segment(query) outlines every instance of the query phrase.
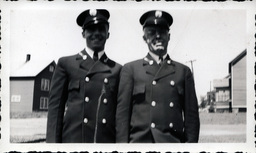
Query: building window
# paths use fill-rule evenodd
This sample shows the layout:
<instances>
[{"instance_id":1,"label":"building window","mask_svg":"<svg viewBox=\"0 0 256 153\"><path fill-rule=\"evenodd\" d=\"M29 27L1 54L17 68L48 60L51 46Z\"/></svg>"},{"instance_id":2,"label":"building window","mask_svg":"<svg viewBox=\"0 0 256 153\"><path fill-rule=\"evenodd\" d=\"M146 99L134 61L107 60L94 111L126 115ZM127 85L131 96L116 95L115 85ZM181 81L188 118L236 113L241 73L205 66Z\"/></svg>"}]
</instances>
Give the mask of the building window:
<instances>
[{"instance_id":1,"label":"building window","mask_svg":"<svg viewBox=\"0 0 256 153\"><path fill-rule=\"evenodd\" d=\"M42 78L41 81L41 90L44 91L49 91L50 85L50 80L48 79Z\"/></svg>"},{"instance_id":2,"label":"building window","mask_svg":"<svg viewBox=\"0 0 256 153\"><path fill-rule=\"evenodd\" d=\"M230 99L229 94L230 94L228 90L226 90L225 93L225 97L224 101L226 101Z\"/></svg>"},{"instance_id":3,"label":"building window","mask_svg":"<svg viewBox=\"0 0 256 153\"><path fill-rule=\"evenodd\" d=\"M48 97L40 97L40 109L48 109Z\"/></svg>"},{"instance_id":4,"label":"building window","mask_svg":"<svg viewBox=\"0 0 256 153\"><path fill-rule=\"evenodd\" d=\"M51 72L55 71L54 70L54 66L50 65L49 70Z\"/></svg>"},{"instance_id":5,"label":"building window","mask_svg":"<svg viewBox=\"0 0 256 153\"><path fill-rule=\"evenodd\" d=\"M11 102L20 102L21 100L21 95L12 95L11 98Z\"/></svg>"}]
</instances>

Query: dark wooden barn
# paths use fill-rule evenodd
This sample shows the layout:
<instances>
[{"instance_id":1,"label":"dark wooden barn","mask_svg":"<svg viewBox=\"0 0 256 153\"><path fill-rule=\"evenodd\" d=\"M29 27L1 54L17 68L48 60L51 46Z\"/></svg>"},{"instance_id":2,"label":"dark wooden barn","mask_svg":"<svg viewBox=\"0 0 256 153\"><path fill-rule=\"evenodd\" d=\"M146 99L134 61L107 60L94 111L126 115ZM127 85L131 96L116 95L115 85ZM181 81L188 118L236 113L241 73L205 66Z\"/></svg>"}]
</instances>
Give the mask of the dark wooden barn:
<instances>
[{"instance_id":1,"label":"dark wooden barn","mask_svg":"<svg viewBox=\"0 0 256 153\"><path fill-rule=\"evenodd\" d=\"M25 63L17 70L10 75L10 111L13 112L25 112L42 111L46 111L48 108L49 91L50 89L51 79L56 66L56 64L54 60L30 60L30 55L27 55L27 59Z\"/></svg>"}]
</instances>

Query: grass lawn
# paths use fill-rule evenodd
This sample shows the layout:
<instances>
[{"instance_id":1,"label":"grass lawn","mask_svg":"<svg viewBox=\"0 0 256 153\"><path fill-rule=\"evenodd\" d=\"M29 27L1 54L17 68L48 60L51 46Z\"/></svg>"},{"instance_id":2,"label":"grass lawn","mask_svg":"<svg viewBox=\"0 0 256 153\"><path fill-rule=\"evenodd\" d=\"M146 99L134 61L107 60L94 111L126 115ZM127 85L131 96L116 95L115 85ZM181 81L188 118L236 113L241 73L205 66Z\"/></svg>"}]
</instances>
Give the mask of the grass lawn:
<instances>
[{"instance_id":1,"label":"grass lawn","mask_svg":"<svg viewBox=\"0 0 256 153\"><path fill-rule=\"evenodd\" d=\"M240 135L231 135L215 136L200 136L199 141L199 143L245 143L246 141L246 135L244 134Z\"/></svg>"},{"instance_id":2,"label":"grass lawn","mask_svg":"<svg viewBox=\"0 0 256 153\"><path fill-rule=\"evenodd\" d=\"M246 124L246 113L203 113L203 112L199 114L200 118L200 123L203 124Z\"/></svg>"},{"instance_id":3,"label":"grass lawn","mask_svg":"<svg viewBox=\"0 0 256 153\"><path fill-rule=\"evenodd\" d=\"M199 143L232 143L236 142L241 143L246 142L246 113L200 113L200 120L201 126L200 130ZM11 132L10 141L13 143L20 143L24 142L27 143L31 142L35 143L40 142L44 142L45 138L47 117L47 112L37 112L33 113L12 113L10 122L11 122L10 128Z\"/></svg>"}]
</instances>

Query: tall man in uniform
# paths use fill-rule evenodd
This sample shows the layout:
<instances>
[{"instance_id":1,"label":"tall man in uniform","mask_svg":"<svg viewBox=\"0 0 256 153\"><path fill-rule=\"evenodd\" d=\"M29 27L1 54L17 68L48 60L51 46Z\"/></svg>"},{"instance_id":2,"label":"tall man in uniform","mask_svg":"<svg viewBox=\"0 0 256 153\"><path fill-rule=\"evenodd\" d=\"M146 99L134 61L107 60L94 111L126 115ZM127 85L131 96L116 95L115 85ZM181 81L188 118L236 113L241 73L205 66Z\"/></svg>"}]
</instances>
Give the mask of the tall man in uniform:
<instances>
[{"instance_id":1,"label":"tall man in uniform","mask_svg":"<svg viewBox=\"0 0 256 153\"><path fill-rule=\"evenodd\" d=\"M109 24L108 20L110 15L107 10L100 9L96 10L87 10L81 13L77 18L77 24L83 28L82 36L86 41L85 49L74 55L60 58L55 70L52 81L49 101L46 142L51 143L115 143L115 118L117 94L121 66L108 58L104 51L105 43L109 36Z\"/></svg>"},{"instance_id":2,"label":"tall man in uniform","mask_svg":"<svg viewBox=\"0 0 256 153\"><path fill-rule=\"evenodd\" d=\"M154 11L147 12L141 16L140 20L144 33L143 38L148 45L149 51L145 58L141 59L125 64L121 72L120 79L116 119L116 141L119 143L165 143L198 142L199 132L199 122L198 105L194 86L193 75L188 67L171 59L167 52L167 48L170 37L169 28L173 22L172 16L165 11Z\"/></svg>"}]
</instances>

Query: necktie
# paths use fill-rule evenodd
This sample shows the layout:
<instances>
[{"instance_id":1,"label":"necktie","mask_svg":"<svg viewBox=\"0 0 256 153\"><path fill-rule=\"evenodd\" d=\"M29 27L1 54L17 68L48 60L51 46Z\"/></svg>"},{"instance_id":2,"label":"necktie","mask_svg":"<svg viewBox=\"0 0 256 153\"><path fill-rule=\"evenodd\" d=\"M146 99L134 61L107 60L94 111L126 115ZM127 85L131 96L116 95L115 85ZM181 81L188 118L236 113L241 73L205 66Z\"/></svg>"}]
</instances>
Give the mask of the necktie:
<instances>
[{"instance_id":1,"label":"necktie","mask_svg":"<svg viewBox=\"0 0 256 153\"><path fill-rule=\"evenodd\" d=\"M160 59L159 65L161 66L163 62L163 56L159 56L159 61Z\"/></svg>"},{"instance_id":2,"label":"necktie","mask_svg":"<svg viewBox=\"0 0 256 153\"><path fill-rule=\"evenodd\" d=\"M98 52L95 52L94 50L93 59L95 61L99 60L98 59Z\"/></svg>"}]
</instances>

